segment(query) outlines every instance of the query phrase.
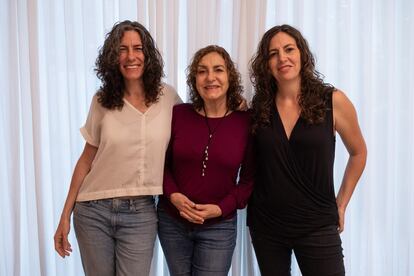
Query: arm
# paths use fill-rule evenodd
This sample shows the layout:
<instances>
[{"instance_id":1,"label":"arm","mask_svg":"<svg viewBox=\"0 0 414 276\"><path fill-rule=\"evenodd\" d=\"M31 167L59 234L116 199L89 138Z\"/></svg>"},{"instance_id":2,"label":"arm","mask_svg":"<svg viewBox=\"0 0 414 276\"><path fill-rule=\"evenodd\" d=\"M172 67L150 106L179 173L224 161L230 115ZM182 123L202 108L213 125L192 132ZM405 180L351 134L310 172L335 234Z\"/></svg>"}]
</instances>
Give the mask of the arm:
<instances>
[{"instance_id":1,"label":"arm","mask_svg":"<svg viewBox=\"0 0 414 276\"><path fill-rule=\"evenodd\" d=\"M178 187L175 181L172 171L172 166L173 160L172 147L174 138L172 133L170 142L167 150L164 169L163 193L165 197L169 199L172 204L176 207L182 217L186 219L191 222L201 224L204 222L203 218L196 214L194 212L195 203L190 200L190 199L180 192Z\"/></svg>"},{"instance_id":2,"label":"arm","mask_svg":"<svg viewBox=\"0 0 414 276\"><path fill-rule=\"evenodd\" d=\"M221 208L224 217L231 213L236 209L242 209L246 207L249 198L252 192L254 180L254 174L255 170L254 161L254 154L252 136L253 135L249 134L248 140L243 160L241 167L239 178L238 185L234 186L227 197L224 198L219 204L220 210Z\"/></svg>"},{"instance_id":3,"label":"arm","mask_svg":"<svg viewBox=\"0 0 414 276\"><path fill-rule=\"evenodd\" d=\"M255 168L254 161L253 139L251 134L249 134L247 143L244 154L240 172L239 177L238 185L234 185L226 197L223 198L217 205L213 204L196 204L197 210L201 211L200 215L205 219L217 217L221 216L225 217L237 209L243 209L247 204L249 198L251 194L253 188Z\"/></svg>"},{"instance_id":4,"label":"arm","mask_svg":"<svg viewBox=\"0 0 414 276\"><path fill-rule=\"evenodd\" d=\"M349 158L346 167L340 188L337 197L337 202L339 217L339 232L344 231L344 220L346 208L350 200L354 190L366 164L367 150L358 122L356 112L354 107L350 101L342 91L335 91L333 95L334 128L339 134L349 154Z\"/></svg>"},{"instance_id":5,"label":"arm","mask_svg":"<svg viewBox=\"0 0 414 276\"><path fill-rule=\"evenodd\" d=\"M72 249L67 237L69 233L70 229L70 219L72 211L74 207L77 195L82 184L84 179L90 170L92 162L94 159L98 148L91 145L86 142L84 149L75 167L72 178L68 194L65 203L61 216L60 221L54 236L55 249L61 257L69 256Z\"/></svg>"}]
</instances>

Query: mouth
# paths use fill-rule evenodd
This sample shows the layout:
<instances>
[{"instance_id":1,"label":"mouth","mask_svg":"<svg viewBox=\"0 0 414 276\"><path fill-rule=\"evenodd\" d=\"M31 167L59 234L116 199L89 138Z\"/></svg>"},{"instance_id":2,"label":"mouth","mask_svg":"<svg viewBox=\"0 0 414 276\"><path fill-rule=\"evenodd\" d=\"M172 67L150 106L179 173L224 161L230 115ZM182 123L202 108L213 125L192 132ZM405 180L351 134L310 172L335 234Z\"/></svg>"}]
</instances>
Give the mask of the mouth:
<instances>
[{"instance_id":1,"label":"mouth","mask_svg":"<svg viewBox=\"0 0 414 276\"><path fill-rule=\"evenodd\" d=\"M293 66L290 65L285 65L278 67L278 71L279 71L283 72L288 70Z\"/></svg>"},{"instance_id":2,"label":"mouth","mask_svg":"<svg viewBox=\"0 0 414 276\"><path fill-rule=\"evenodd\" d=\"M137 69L141 67L143 65L139 64L133 64L129 65L124 65L124 68L127 69Z\"/></svg>"},{"instance_id":3,"label":"mouth","mask_svg":"<svg viewBox=\"0 0 414 276\"><path fill-rule=\"evenodd\" d=\"M220 87L219 85L206 85L208 86L203 87L208 90L211 89L216 89Z\"/></svg>"}]
</instances>

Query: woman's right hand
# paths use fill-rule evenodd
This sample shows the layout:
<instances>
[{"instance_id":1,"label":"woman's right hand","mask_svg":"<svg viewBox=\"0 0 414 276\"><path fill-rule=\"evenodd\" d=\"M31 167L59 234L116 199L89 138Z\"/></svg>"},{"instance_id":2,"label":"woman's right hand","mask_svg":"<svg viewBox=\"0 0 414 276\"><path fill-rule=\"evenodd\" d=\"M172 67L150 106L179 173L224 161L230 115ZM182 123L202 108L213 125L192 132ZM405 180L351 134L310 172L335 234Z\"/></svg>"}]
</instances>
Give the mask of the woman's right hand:
<instances>
[{"instance_id":1,"label":"woman's right hand","mask_svg":"<svg viewBox=\"0 0 414 276\"><path fill-rule=\"evenodd\" d=\"M94 146L86 142L84 149L76 165L73 173L71 182L69 190L64 207L62 213L59 224L55 233L54 238L55 249L59 255L63 258L66 256L69 256L72 251L71 245L68 240L68 236L70 229L70 219L76 200L79 190L86 176L89 172L91 168L92 163L99 148Z\"/></svg>"},{"instance_id":2,"label":"woman's right hand","mask_svg":"<svg viewBox=\"0 0 414 276\"><path fill-rule=\"evenodd\" d=\"M189 221L193 223L199 224L203 224L204 220L201 216L197 214L198 212L195 208L196 204L187 198L184 194L177 192L176 193L172 193L170 196L170 200L173 205L177 208L181 216Z\"/></svg>"},{"instance_id":3,"label":"woman's right hand","mask_svg":"<svg viewBox=\"0 0 414 276\"><path fill-rule=\"evenodd\" d=\"M61 219L58 226L54 236L54 241L55 249L59 255L63 258L65 258L65 256L69 256L72 251L71 245L68 240L68 236L70 229L70 220L61 218Z\"/></svg>"}]
</instances>

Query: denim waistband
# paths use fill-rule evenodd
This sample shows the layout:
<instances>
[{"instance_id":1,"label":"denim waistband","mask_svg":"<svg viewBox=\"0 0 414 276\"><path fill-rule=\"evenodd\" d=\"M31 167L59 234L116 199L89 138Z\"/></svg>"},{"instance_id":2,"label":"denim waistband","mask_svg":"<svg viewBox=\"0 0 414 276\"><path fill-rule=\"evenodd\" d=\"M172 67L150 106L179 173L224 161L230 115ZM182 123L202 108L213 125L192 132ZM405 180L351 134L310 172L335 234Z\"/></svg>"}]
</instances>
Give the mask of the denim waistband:
<instances>
[{"instance_id":1,"label":"denim waistband","mask_svg":"<svg viewBox=\"0 0 414 276\"><path fill-rule=\"evenodd\" d=\"M82 203L91 204L96 204L115 210L130 209L133 205L135 208L142 207L140 208L147 206L154 206L154 198L152 195L142 196L127 198L112 198L96 200L86 201Z\"/></svg>"}]
</instances>

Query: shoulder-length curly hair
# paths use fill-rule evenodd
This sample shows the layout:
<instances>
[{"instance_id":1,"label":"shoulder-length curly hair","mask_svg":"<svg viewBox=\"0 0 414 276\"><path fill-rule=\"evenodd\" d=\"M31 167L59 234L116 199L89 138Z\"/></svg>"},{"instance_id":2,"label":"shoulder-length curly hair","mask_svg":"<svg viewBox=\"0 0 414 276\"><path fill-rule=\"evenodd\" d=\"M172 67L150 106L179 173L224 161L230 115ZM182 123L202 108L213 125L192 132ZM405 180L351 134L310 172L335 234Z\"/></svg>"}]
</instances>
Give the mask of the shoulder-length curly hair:
<instances>
[{"instance_id":1,"label":"shoulder-length curly hair","mask_svg":"<svg viewBox=\"0 0 414 276\"><path fill-rule=\"evenodd\" d=\"M124 103L123 100L125 86L123 77L119 69L119 50L121 39L126 31L136 31L140 36L143 47L143 52L145 57L143 79L146 106L158 101L161 92L162 86L161 80L164 75L163 68L163 60L160 53L157 49L154 41L147 29L139 23L126 20L115 24L110 32L106 36L103 47L100 50L95 63L95 70L99 79L101 80L102 84L97 94L100 104L109 109L122 108Z\"/></svg>"},{"instance_id":2,"label":"shoulder-length curly hair","mask_svg":"<svg viewBox=\"0 0 414 276\"><path fill-rule=\"evenodd\" d=\"M197 51L194 55L190 64L187 68L187 84L189 88L189 92L190 100L196 110L201 110L204 104L203 100L197 90L196 85L196 77L199 63L202 58L206 55L213 52L217 53L224 59L228 75L229 85L226 96L227 96L227 108L230 110L236 110L242 101L242 96L243 88L241 84L241 78L240 74L230 56L227 51L223 48L219 46L215 45L210 45Z\"/></svg>"},{"instance_id":3,"label":"shoulder-length curly hair","mask_svg":"<svg viewBox=\"0 0 414 276\"><path fill-rule=\"evenodd\" d=\"M327 96L333 91L333 87L329 84L323 82L322 76L315 68L315 60L309 48L307 41L298 30L289 25L280 25L269 29L263 36L259 44L256 52L250 62L250 76L255 92L252 102L253 116L253 132L260 126L264 126L269 125L270 121L271 111L274 104L275 97L278 92L278 85L276 80L270 72L268 64L269 58L269 46L272 38L278 33L283 32L294 38L300 52L301 62L301 68L300 72L301 80L301 90L299 96L299 103L301 110L301 117L305 119L308 123L313 124L323 122L327 108Z\"/></svg>"}]
</instances>

